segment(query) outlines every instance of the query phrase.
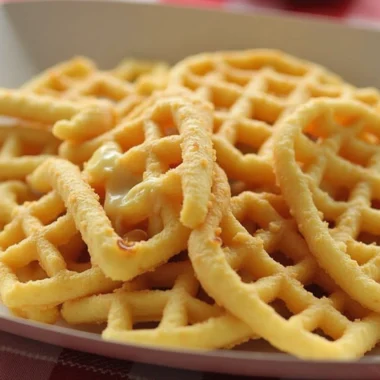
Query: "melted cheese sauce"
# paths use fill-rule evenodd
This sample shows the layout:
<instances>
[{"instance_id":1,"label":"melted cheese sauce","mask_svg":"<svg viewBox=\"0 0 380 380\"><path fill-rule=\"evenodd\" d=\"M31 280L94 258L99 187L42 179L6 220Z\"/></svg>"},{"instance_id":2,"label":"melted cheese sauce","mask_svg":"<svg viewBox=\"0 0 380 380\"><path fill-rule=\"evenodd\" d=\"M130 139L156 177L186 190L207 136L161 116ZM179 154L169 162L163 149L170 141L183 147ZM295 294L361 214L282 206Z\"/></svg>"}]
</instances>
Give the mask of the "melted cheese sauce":
<instances>
[{"instance_id":1,"label":"melted cheese sauce","mask_svg":"<svg viewBox=\"0 0 380 380\"><path fill-rule=\"evenodd\" d=\"M127 196L133 187L141 182L141 177L135 175L118 164L118 160L122 157L120 147L115 143L110 142L99 148L88 162L85 168L86 172L89 176L91 184L100 186L104 185L105 189L105 198L104 207L105 211L117 233L124 234L123 219L123 209L127 209L129 200Z\"/></svg>"},{"instance_id":2,"label":"melted cheese sauce","mask_svg":"<svg viewBox=\"0 0 380 380\"><path fill-rule=\"evenodd\" d=\"M123 155L117 143L109 142L98 149L94 154L85 167L85 171L89 177L90 185L105 187L105 194L104 209L117 233L129 240L129 232L128 228L139 223L145 219L147 215L151 216L149 221L148 232L153 235L162 229L162 222L160 217L157 217L161 220L154 220L152 214L158 216L160 212L159 192L160 180L156 177L145 178L143 183L141 175L137 175L125 168L119 161Z\"/></svg>"}]
</instances>

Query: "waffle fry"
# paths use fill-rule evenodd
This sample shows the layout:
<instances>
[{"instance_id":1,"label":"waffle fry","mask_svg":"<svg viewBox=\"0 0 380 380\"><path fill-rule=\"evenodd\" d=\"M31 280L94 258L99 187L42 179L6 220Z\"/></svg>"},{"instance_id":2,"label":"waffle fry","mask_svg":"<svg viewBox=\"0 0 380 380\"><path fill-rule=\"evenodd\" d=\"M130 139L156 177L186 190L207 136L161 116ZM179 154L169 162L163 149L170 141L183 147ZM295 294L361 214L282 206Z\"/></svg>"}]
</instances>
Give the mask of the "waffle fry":
<instances>
[{"instance_id":1,"label":"waffle fry","mask_svg":"<svg viewBox=\"0 0 380 380\"><path fill-rule=\"evenodd\" d=\"M27 201L35 200L35 195L31 191L31 190L24 182L20 181L12 180L14 181L4 181L0 183L0 229L3 230L4 226L11 222L13 215L14 210L21 204Z\"/></svg>"},{"instance_id":2,"label":"waffle fry","mask_svg":"<svg viewBox=\"0 0 380 380\"><path fill-rule=\"evenodd\" d=\"M15 114L11 109L8 113L7 97L3 97L0 102L0 181L13 180L22 180L50 156L58 154L59 141L48 131L46 126L39 123L28 122L3 116L9 114ZM0 89L0 98L2 93Z\"/></svg>"},{"instance_id":3,"label":"waffle fry","mask_svg":"<svg viewBox=\"0 0 380 380\"><path fill-rule=\"evenodd\" d=\"M183 197L183 204L181 212L181 222L186 226L191 228L202 223L206 215L210 196L214 155L211 139L212 117L210 106L182 91L178 93L160 93L147 101L135 118L123 122L108 132L94 139L81 144L66 142L62 145L60 151L63 156L73 162L78 163L85 161L100 147L107 143L112 142L119 155L125 151L124 158L120 158L120 169L123 174L117 174L116 182L121 175L126 177L124 186L125 192L138 182L139 176L144 178L143 187L162 187L162 191L176 197L180 196L182 185ZM97 156L108 157L110 153L101 152L92 158L93 164L87 166L99 165ZM152 198L148 203L153 207ZM145 202L148 193L144 192ZM157 178L165 173L161 179Z\"/></svg>"},{"instance_id":4,"label":"waffle fry","mask_svg":"<svg viewBox=\"0 0 380 380\"><path fill-rule=\"evenodd\" d=\"M75 57L70 60L55 66L42 73L36 78L25 84L21 89L31 91L37 94L78 101L88 102L98 99L107 100L115 105L117 115L121 118L128 115L128 113L148 95L158 89L164 89L166 85L168 68L163 62L154 62L134 60L125 60L112 71L100 71L90 59L83 57Z\"/></svg>"},{"instance_id":5,"label":"waffle fry","mask_svg":"<svg viewBox=\"0 0 380 380\"><path fill-rule=\"evenodd\" d=\"M41 191L47 191L53 188L62 198L69 212L73 217L88 247L93 261L112 279L126 281L146 271L154 268L186 248L190 230L184 226L192 227L202 223L207 213L211 190L213 164L213 152L211 146L211 116L210 109L206 104L168 95L163 97L139 119L127 125L128 129L118 127L110 131L103 145L94 154L86 166L84 175L92 186L97 190L104 202L104 209L92 189L84 182L77 168L65 160L55 159L49 160L35 171L30 179L34 187ZM124 235L135 230L144 220L148 222L146 240L130 242ZM122 153L123 144L132 142L124 139L126 135L130 137L137 131L146 141ZM179 135L162 137L168 127L177 129Z\"/></svg>"},{"instance_id":6,"label":"waffle fry","mask_svg":"<svg viewBox=\"0 0 380 380\"><path fill-rule=\"evenodd\" d=\"M378 144L380 136L380 116L369 108L352 101L345 101L320 99L309 103L287 118L279 130L275 145L276 169L281 188L308 243L312 252L320 264L348 294L363 305L375 311L380 311L379 258L379 249L376 245L376 238L380 233L378 229L380 214L376 207L376 200L380 198L380 176L378 175L380 151Z\"/></svg>"},{"instance_id":7,"label":"waffle fry","mask_svg":"<svg viewBox=\"0 0 380 380\"><path fill-rule=\"evenodd\" d=\"M0 229L1 231L12 221L14 212L19 207L27 201L35 200L36 195L32 193L30 188L23 181L6 181L1 183L0 184ZM25 308L10 308L11 312L16 315L25 318L51 324L56 322L59 317L58 309L54 307L42 309L38 307L27 307ZM36 263L31 263L31 264L16 270L16 275L22 283L32 280L38 280L47 277L38 265L33 265Z\"/></svg>"},{"instance_id":8,"label":"waffle fry","mask_svg":"<svg viewBox=\"0 0 380 380\"><path fill-rule=\"evenodd\" d=\"M86 247L81 238L70 215L65 212L65 208L63 203L55 192L51 192L32 202L23 202L25 192L31 192L22 183L14 182L2 183L2 202L6 207L2 222L5 226L0 233L0 293L2 301L8 307L25 316L40 320L52 318L52 314L58 316L55 306L67 300L83 296L111 290L120 284L106 278L99 268L90 264L89 260L83 262L83 256L86 252Z\"/></svg>"},{"instance_id":9,"label":"waffle fry","mask_svg":"<svg viewBox=\"0 0 380 380\"><path fill-rule=\"evenodd\" d=\"M81 279L87 276L90 281L92 276L93 283L92 288L110 290L109 280L105 279L100 271L91 269L84 274L80 274L75 278L74 273L64 270L66 266L64 260L52 243L45 238L45 233L61 233L60 229L66 223L59 223L55 226L44 227L34 213L41 214L47 222L48 212L43 213L44 205L53 207L53 220L54 218L54 208L49 200L44 198L29 205L24 202L36 200L37 196L23 182L11 181L1 183L1 199L0 203L1 213L0 222L1 226L0 239L1 251L0 256L2 276L0 290L3 302L12 309L15 314L28 318L50 323L55 322L59 315L54 303L59 303L62 295L55 291L63 282L68 281L66 286L82 283ZM34 125L14 120L10 123L4 123L0 131L0 136L3 140L0 163L1 179L18 178L24 178L29 174L51 154L55 154L59 143L48 131ZM28 109L15 113L16 105L28 103L27 99L20 96L4 92L2 97L1 106L3 114L29 116L30 112L35 110L33 105ZM72 236L63 236L61 240L57 239L56 243L64 244ZM86 294L92 294L87 292L82 289L79 293ZM68 299L67 295L63 295L62 300ZM40 262L36 269L35 262ZM76 295L78 290L71 292ZM55 208L59 207L59 201Z\"/></svg>"},{"instance_id":10,"label":"waffle fry","mask_svg":"<svg viewBox=\"0 0 380 380\"><path fill-rule=\"evenodd\" d=\"M348 298L319 268L289 215L285 204L280 196L262 193L245 192L233 198L230 209L228 181L224 173L219 169L217 179L214 179L214 200L207 219L203 225L192 232L189 242L189 255L198 279L208 294L238 318L248 324L256 334L263 337L276 347L282 350L304 358L320 359L325 358L346 359L359 357L372 348L380 338L380 316L365 310ZM310 291L314 287L315 296Z\"/></svg>"},{"instance_id":11,"label":"waffle fry","mask_svg":"<svg viewBox=\"0 0 380 380\"><path fill-rule=\"evenodd\" d=\"M188 88L214 104L216 110L215 114L213 144L216 150L218 163L227 174L230 181L239 191L251 189L263 186L272 190L275 183L272 158L272 133L284 117L309 99L316 97L350 97L374 106L380 106L380 97L377 91L371 88L357 89L343 82L341 78L316 64L299 59L275 50L256 49L256 50L208 53L187 58L173 67L170 74L169 87L179 86Z\"/></svg>"},{"instance_id":12,"label":"waffle fry","mask_svg":"<svg viewBox=\"0 0 380 380\"><path fill-rule=\"evenodd\" d=\"M50 124L54 124L53 129L53 134L61 139L72 139L77 141L81 141L97 135L113 127L115 123L115 116L113 109L103 104L82 106L71 101L61 100L55 100L48 97L35 95L24 91L0 89L0 114L3 115L28 120L45 124L47 129Z\"/></svg>"},{"instance_id":13,"label":"waffle fry","mask_svg":"<svg viewBox=\"0 0 380 380\"><path fill-rule=\"evenodd\" d=\"M50 68L33 78L22 86L21 89L29 91L41 95L48 95L57 98L64 96L73 89L73 85L76 81L80 81L91 76L91 75L97 71L95 64L90 60L84 57L74 57L73 59L64 62ZM75 88L76 95L83 94Z\"/></svg>"},{"instance_id":14,"label":"waffle fry","mask_svg":"<svg viewBox=\"0 0 380 380\"><path fill-rule=\"evenodd\" d=\"M159 61L153 61L130 59L125 59L114 69L110 72L115 76L125 81L135 84L136 93L147 96L150 95L157 90L164 90L167 86L169 70L169 66L165 62Z\"/></svg>"},{"instance_id":15,"label":"waffle fry","mask_svg":"<svg viewBox=\"0 0 380 380\"><path fill-rule=\"evenodd\" d=\"M101 324L104 340L159 346L207 349L231 348L250 339L263 338L278 349L301 358L350 360L362 357L380 341L379 256L380 235L379 222L380 181L377 174L380 134L380 94L375 88L356 88L322 66L271 49L208 53L186 58L170 69L165 63L128 59L109 71L100 70L89 58L77 57L52 67L17 90L0 89L0 115L12 117L11 126L0 120L0 299L16 316L53 324L61 317L70 325Z\"/></svg>"},{"instance_id":16,"label":"waffle fry","mask_svg":"<svg viewBox=\"0 0 380 380\"><path fill-rule=\"evenodd\" d=\"M0 122L0 181L15 179L25 179L27 175L31 174L37 167L49 157L58 153L59 141L48 131L36 127L32 124L20 122L20 121L13 120Z\"/></svg>"},{"instance_id":17,"label":"waffle fry","mask_svg":"<svg viewBox=\"0 0 380 380\"><path fill-rule=\"evenodd\" d=\"M190 262L167 263L154 272L145 274L130 283L126 283L123 287L113 293L89 297L67 302L63 305L62 315L69 324L100 323L107 322L107 326L102 335L104 339L133 343L174 347L183 347L208 349L228 347L229 348L253 338L251 329L216 305L209 304L196 296L199 292L199 284L195 277ZM141 329L134 329L140 323L150 323L154 324Z\"/></svg>"},{"instance_id":18,"label":"waffle fry","mask_svg":"<svg viewBox=\"0 0 380 380\"><path fill-rule=\"evenodd\" d=\"M173 116L168 112L163 114L162 120L156 120L160 128L160 137L169 136L178 133L177 123L180 122L173 117L177 108L176 104L180 105L189 102L195 104L202 104L199 99L194 97L191 93L184 90L174 90L176 91L160 92L146 100L138 106L130 113L129 117L123 120L112 129L94 138L84 142L64 141L60 148L60 155L74 163L80 165L89 160L96 150L104 144L110 141L114 141L122 147L124 152L137 145L142 144L147 137L144 128L145 120L149 119L154 111L154 105L157 104L156 111L157 117L161 109L158 105L162 102L173 108ZM210 132L212 127L211 120L206 122L204 120L196 121L197 116L194 112L194 123L195 131L198 124L206 125ZM208 112L211 113L211 108L208 104ZM195 134L199 134L203 127ZM172 107L168 104L172 103Z\"/></svg>"}]
</instances>

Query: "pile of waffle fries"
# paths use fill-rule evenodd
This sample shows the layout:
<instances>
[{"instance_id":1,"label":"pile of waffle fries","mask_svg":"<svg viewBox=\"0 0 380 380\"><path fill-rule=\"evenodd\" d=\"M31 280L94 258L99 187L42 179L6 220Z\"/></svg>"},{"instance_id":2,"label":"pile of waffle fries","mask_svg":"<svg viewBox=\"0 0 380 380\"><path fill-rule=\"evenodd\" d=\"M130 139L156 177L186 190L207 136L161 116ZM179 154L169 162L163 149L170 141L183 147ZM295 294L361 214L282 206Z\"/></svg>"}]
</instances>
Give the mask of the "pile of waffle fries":
<instances>
[{"instance_id":1,"label":"pile of waffle fries","mask_svg":"<svg viewBox=\"0 0 380 380\"><path fill-rule=\"evenodd\" d=\"M171 67L164 63L128 59L112 70L101 70L87 58L77 57L49 69L18 89L0 89L0 290L1 302L18 317L52 324L62 319L70 325L95 324L103 325L102 336L105 340L160 346L205 349L232 348L246 341L262 338L281 351L309 359L356 359L372 349L380 339L380 94L373 88L357 88L319 65L271 49L207 53L189 57Z\"/></svg>"}]
</instances>

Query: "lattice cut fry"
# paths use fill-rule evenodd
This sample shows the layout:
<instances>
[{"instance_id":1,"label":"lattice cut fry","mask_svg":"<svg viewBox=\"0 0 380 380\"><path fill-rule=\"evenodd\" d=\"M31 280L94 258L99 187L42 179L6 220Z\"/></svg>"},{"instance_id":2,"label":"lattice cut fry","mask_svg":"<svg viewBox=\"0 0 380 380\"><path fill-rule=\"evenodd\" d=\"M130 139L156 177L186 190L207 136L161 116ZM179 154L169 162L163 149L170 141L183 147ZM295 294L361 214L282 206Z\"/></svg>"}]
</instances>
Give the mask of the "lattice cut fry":
<instances>
[{"instance_id":1,"label":"lattice cut fry","mask_svg":"<svg viewBox=\"0 0 380 380\"><path fill-rule=\"evenodd\" d=\"M169 263L159 268L154 272L145 274L112 293L84 298L67 302L63 305L62 314L65 320L70 324L91 323L102 323L107 322L107 326L102 335L104 339L148 345L211 349L234 346L252 338L253 334L249 327L214 304L208 303L198 297L199 291L199 284L194 275L190 262ZM145 328L139 328L139 323L144 323Z\"/></svg>"},{"instance_id":2,"label":"lattice cut fry","mask_svg":"<svg viewBox=\"0 0 380 380\"><path fill-rule=\"evenodd\" d=\"M189 255L197 277L205 290L219 304L250 326L254 332L281 350L304 358L323 359L347 359L359 357L372 348L380 338L380 316L362 308L347 296L320 270L287 210L286 205L279 195L261 193L245 192L233 198L230 208L228 183L224 173L220 169L214 183L214 201L206 222L200 227L192 232L189 242Z\"/></svg>"},{"instance_id":3,"label":"lattice cut fry","mask_svg":"<svg viewBox=\"0 0 380 380\"><path fill-rule=\"evenodd\" d=\"M169 87L186 87L213 103L215 107L213 141L217 154L218 163L227 174L233 189L255 189L259 186L274 186L275 182L272 159L272 133L284 117L309 99L317 97L352 98L375 107L380 106L380 94L372 88L358 89L343 82L343 80L323 67L274 50L257 49L253 50L207 53L189 57L175 65L170 72Z\"/></svg>"},{"instance_id":4,"label":"lattice cut fry","mask_svg":"<svg viewBox=\"0 0 380 380\"><path fill-rule=\"evenodd\" d=\"M59 64L48 69L26 84L21 89L31 91L37 94L46 95L56 98L61 98L84 102L84 103L99 99L106 100L114 105L117 115L121 118L128 115L130 111L148 95L155 91L166 88L168 68L164 63L156 62L133 60L125 60L113 70L109 71L102 71L97 68L94 62L87 58L83 57L75 57L70 60Z\"/></svg>"},{"instance_id":5,"label":"lattice cut fry","mask_svg":"<svg viewBox=\"0 0 380 380\"><path fill-rule=\"evenodd\" d=\"M0 230L2 231L5 225L12 221L13 215L19 206L28 201L35 200L36 196L31 190L24 182L20 181L12 180L14 181L8 181L0 182Z\"/></svg>"},{"instance_id":6,"label":"lattice cut fry","mask_svg":"<svg viewBox=\"0 0 380 380\"><path fill-rule=\"evenodd\" d=\"M95 63L84 57L78 56L49 68L27 82L20 89L31 91L37 94L44 95L49 95L55 97L59 97L67 91L71 89L73 84L74 83L90 76L97 71Z\"/></svg>"},{"instance_id":7,"label":"lattice cut fry","mask_svg":"<svg viewBox=\"0 0 380 380\"><path fill-rule=\"evenodd\" d=\"M53 136L51 132L34 125L16 120L0 120L0 180L23 179L47 158L58 153L59 141Z\"/></svg>"},{"instance_id":8,"label":"lattice cut fry","mask_svg":"<svg viewBox=\"0 0 380 380\"><path fill-rule=\"evenodd\" d=\"M52 324L56 323L60 317L60 313L58 308L54 306L50 308L42 308L39 306L35 307L25 307L21 309L10 309L13 314L18 317L35 321L43 323Z\"/></svg>"},{"instance_id":9,"label":"lattice cut fry","mask_svg":"<svg viewBox=\"0 0 380 380\"><path fill-rule=\"evenodd\" d=\"M98 135L114 126L116 119L113 108L108 106L104 103L90 104L83 106L72 101L60 100L56 100L46 96L39 96L26 91L14 90L0 89L0 115L4 115L48 124L54 124L53 130L53 134L61 139L70 139L80 141Z\"/></svg>"},{"instance_id":10,"label":"lattice cut fry","mask_svg":"<svg viewBox=\"0 0 380 380\"><path fill-rule=\"evenodd\" d=\"M113 75L125 81L134 83L137 94L150 95L157 90L164 90L167 86L169 70L169 65L164 62L160 61L139 60L128 58L118 64L116 68L111 71Z\"/></svg>"},{"instance_id":11,"label":"lattice cut fry","mask_svg":"<svg viewBox=\"0 0 380 380\"><path fill-rule=\"evenodd\" d=\"M276 170L282 191L310 247L311 251L319 263L348 294L363 305L375 311L380 311L380 274L379 267L380 249L376 240L380 234L380 213L376 203L380 196L380 116L371 109L353 101L319 99L310 102L283 121L277 135L274 147Z\"/></svg>"},{"instance_id":12,"label":"lattice cut fry","mask_svg":"<svg viewBox=\"0 0 380 380\"><path fill-rule=\"evenodd\" d=\"M1 183L0 184L0 231L3 231L4 226L8 225L12 220L19 207L26 202L35 200L37 197L25 183L21 181L6 181ZM58 310L55 306L47 308L35 307L31 307L15 308L11 308L12 313L23 318L30 319L46 323L55 323L59 316ZM16 275L22 283L33 280L39 280L45 278L46 274L36 262L20 268L16 271Z\"/></svg>"},{"instance_id":13,"label":"lattice cut fry","mask_svg":"<svg viewBox=\"0 0 380 380\"><path fill-rule=\"evenodd\" d=\"M183 205L181 211L181 222L186 226L191 228L202 223L207 212L211 188L214 153L211 139L212 117L212 110L209 104L200 101L186 91L181 91L177 93L158 93L133 111L135 117L125 120L113 129L95 139L79 144L66 142L62 145L61 154L73 162L80 163L86 160L100 147L100 149L91 160L91 164L87 165L87 170L97 171L96 167L105 168L108 157L112 156L117 159L120 173L116 175L116 179L109 181L120 182L110 186L122 187L121 191L126 192L143 179L142 188L150 189L159 187L168 194L173 193L176 197L183 195ZM104 178L100 174L100 180L93 179L94 184L104 182ZM113 143L114 148L108 148L103 145L109 142ZM147 197L150 191L145 191L139 195ZM109 149L119 151L111 154ZM150 203L153 207L154 201L151 197ZM121 177L125 177L121 185Z\"/></svg>"},{"instance_id":14,"label":"lattice cut fry","mask_svg":"<svg viewBox=\"0 0 380 380\"><path fill-rule=\"evenodd\" d=\"M86 248L71 216L65 212L65 206L56 192L50 192L39 199L25 202L30 199L30 190L20 183L16 182L1 183L1 200L7 208L3 209L4 214L1 218L4 226L0 233L0 293L2 301L6 306L27 317L43 319L43 310L54 314L54 307L65 301L79 297L112 290L121 284L108 279L99 268L90 264Z\"/></svg>"},{"instance_id":15,"label":"lattice cut fry","mask_svg":"<svg viewBox=\"0 0 380 380\"><path fill-rule=\"evenodd\" d=\"M110 142L101 147L90 160L82 176L77 167L67 161L60 159L51 159L38 168L29 179L34 189L45 191L53 188L62 199L87 245L92 259L110 278L126 281L146 271L151 270L186 248L190 230L182 225L180 218L189 224L199 224L207 213L211 189L213 161L211 151L211 137L206 133L210 120L205 109L206 115L196 113L194 118L191 110L195 111L189 103L178 104L172 108L173 104L163 102L155 108L151 118L145 122L147 138L146 142L122 154L118 144ZM178 121L179 129L186 135L190 134L188 139L173 136L160 140L160 127L154 122L162 117L165 110L171 112L177 110L175 117ZM100 201L91 187L84 180L84 176L101 195ZM197 135L203 137L192 156L194 144L198 144ZM208 165L197 166L197 159L205 160ZM210 156L196 154L210 149ZM181 144L184 150L182 165ZM130 232L138 239L130 239ZM176 164L174 169L170 169L170 164Z\"/></svg>"},{"instance_id":16,"label":"lattice cut fry","mask_svg":"<svg viewBox=\"0 0 380 380\"><path fill-rule=\"evenodd\" d=\"M127 58L122 61L112 70L112 74L123 80L128 82L133 83L137 81L142 77L146 75L154 74L166 74L169 70L169 65L162 61L147 60L143 60L130 58Z\"/></svg>"}]
</instances>

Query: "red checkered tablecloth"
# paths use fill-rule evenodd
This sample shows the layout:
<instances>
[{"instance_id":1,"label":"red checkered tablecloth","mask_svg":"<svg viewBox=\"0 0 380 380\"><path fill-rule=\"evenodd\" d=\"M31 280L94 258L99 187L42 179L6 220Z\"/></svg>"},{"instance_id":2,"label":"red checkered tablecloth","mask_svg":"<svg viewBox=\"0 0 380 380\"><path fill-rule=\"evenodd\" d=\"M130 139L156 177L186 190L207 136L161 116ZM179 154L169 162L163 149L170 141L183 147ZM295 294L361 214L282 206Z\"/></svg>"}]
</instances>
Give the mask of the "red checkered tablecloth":
<instances>
[{"instance_id":1,"label":"red checkered tablecloth","mask_svg":"<svg viewBox=\"0 0 380 380\"><path fill-rule=\"evenodd\" d=\"M173 369L112 359L75 351L26 339L0 331L0 380L87 380L117 380L121 379L132 380L220 380L245 379L242 377L204 373ZM258 9L271 9L302 13L304 15L310 14L336 17L344 20L351 19L380 23L380 0L155 0L165 3L183 4L188 6L213 7L228 9L247 9L253 12Z\"/></svg>"},{"instance_id":2,"label":"red checkered tablecloth","mask_svg":"<svg viewBox=\"0 0 380 380\"><path fill-rule=\"evenodd\" d=\"M304 15L310 14L348 19L355 19L372 21L380 21L380 0L158 0L165 3L181 4L190 6L217 7L227 9L247 9L254 11L258 9L281 10L291 12L301 13Z\"/></svg>"}]
</instances>

